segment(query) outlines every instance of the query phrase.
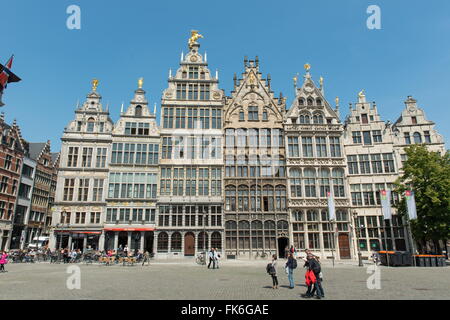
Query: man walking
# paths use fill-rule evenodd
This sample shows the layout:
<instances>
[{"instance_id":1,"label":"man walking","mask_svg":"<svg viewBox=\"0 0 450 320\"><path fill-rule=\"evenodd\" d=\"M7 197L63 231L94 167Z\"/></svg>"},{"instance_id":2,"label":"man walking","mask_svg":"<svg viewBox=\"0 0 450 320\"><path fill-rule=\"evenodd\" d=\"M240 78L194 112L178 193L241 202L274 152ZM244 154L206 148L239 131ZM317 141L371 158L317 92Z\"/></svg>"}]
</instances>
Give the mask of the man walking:
<instances>
[{"instance_id":1,"label":"man walking","mask_svg":"<svg viewBox=\"0 0 450 320\"><path fill-rule=\"evenodd\" d=\"M215 257L215 253L214 248L211 248L211 249L208 253L209 262L208 267L209 270L211 263L213 264L213 269L215 269L215 263L216 265Z\"/></svg>"}]
</instances>

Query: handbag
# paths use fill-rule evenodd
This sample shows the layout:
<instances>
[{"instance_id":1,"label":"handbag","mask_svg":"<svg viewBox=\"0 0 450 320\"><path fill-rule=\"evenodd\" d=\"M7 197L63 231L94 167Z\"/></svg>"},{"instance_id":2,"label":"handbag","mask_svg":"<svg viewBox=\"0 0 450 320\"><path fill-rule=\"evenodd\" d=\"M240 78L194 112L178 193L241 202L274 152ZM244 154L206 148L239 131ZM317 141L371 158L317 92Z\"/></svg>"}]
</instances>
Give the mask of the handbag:
<instances>
[{"instance_id":1,"label":"handbag","mask_svg":"<svg viewBox=\"0 0 450 320\"><path fill-rule=\"evenodd\" d=\"M287 265L285 268L285 273L288 274L289 274L289 268Z\"/></svg>"}]
</instances>

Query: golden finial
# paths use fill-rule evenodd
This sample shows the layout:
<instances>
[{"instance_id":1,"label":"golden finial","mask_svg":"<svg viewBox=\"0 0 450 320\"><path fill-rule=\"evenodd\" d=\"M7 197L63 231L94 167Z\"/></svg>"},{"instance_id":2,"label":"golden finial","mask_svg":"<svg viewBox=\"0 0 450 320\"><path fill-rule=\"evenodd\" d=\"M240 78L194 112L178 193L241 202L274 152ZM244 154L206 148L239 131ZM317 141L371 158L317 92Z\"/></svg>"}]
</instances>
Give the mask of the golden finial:
<instances>
[{"instance_id":1,"label":"golden finial","mask_svg":"<svg viewBox=\"0 0 450 320\"><path fill-rule=\"evenodd\" d=\"M144 83L144 79L142 76L139 80L138 78L138 88L141 89L142 89L143 83Z\"/></svg>"},{"instance_id":2,"label":"golden finial","mask_svg":"<svg viewBox=\"0 0 450 320\"><path fill-rule=\"evenodd\" d=\"M191 36L188 41L189 48L192 49L193 46L199 38L203 38L203 36L197 32L199 31L197 30L191 30Z\"/></svg>"},{"instance_id":3,"label":"golden finial","mask_svg":"<svg viewBox=\"0 0 450 320\"><path fill-rule=\"evenodd\" d=\"M321 75L320 80L320 86L323 86L324 80L324 79Z\"/></svg>"},{"instance_id":4,"label":"golden finial","mask_svg":"<svg viewBox=\"0 0 450 320\"><path fill-rule=\"evenodd\" d=\"M363 90L359 92L358 96L362 98L363 97L365 96L365 91L363 88Z\"/></svg>"},{"instance_id":5,"label":"golden finial","mask_svg":"<svg viewBox=\"0 0 450 320\"><path fill-rule=\"evenodd\" d=\"M340 100L339 97L336 97L335 100L336 106L340 106L339 105Z\"/></svg>"},{"instance_id":6,"label":"golden finial","mask_svg":"<svg viewBox=\"0 0 450 320\"><path fill-rule=\"evenodd\" d=\"M298 75L295 75L293 78L295 88L297 85L298 79Z\"/></svg>"},{"instance_id":7,"label":"golden finial","mask_svg":"<svg viewBox=\"0 0 450 320\"><path fill-rule=\"evenodd\" d=\"M91 83L92 83L92 91L96 91L98 86L99 82L97 79L93 79Z\"/></svg>"},{"instance_id":8,"label":"golden finial","mask_svg":"<svg viewBox=\"0 0 450 320\"><path fill-rule=\"evenodd\" d=\"M311 68L311 65L308 63L307 62L304 66L305 69L308 73Z\"/></svg>"}]
</instances>

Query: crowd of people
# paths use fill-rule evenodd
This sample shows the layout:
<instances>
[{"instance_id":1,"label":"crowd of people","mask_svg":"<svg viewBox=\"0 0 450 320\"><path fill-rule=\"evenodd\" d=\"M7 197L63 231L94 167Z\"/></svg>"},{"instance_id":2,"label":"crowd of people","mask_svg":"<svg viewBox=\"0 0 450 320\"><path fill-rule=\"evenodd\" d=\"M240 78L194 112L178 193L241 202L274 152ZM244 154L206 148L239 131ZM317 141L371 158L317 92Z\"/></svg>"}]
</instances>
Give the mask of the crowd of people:
<instances>
[{"instance_id":1,"label":"crowd of people","mask_svg":"<svg viewBox=\"0 0 450 320\"><path fill-rule=\"evenodd\" d=\"M305 283L307 287L307 292L301 296L305 298L311 298L315 296L317 299L321 299L325 297L324 290L322 285L323 277L319 257L314 256L310 250L306 249L304 258L302 258L304 263L303 268L306 268L305 277ZM297 252L292 245L291 248L286 250L287 260L284 267L288 278L290 290L295 288L294 275L294 271L297 267L298 263L296 257ZM275 253L272 257L271 262L267 265L266 270L272 279L272 289L278 289L279 284L277 270L278 262L278 258Z\"/></svg>"}]
</instances>

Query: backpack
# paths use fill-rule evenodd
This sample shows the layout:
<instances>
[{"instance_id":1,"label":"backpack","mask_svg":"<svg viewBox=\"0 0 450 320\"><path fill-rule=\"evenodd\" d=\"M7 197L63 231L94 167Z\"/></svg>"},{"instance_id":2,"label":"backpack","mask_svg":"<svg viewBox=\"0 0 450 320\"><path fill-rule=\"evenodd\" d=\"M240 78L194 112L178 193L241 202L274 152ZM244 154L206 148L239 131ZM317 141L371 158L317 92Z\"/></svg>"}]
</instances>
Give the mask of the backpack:
<instances>
[{"instance_id":1,"label":"backpack","mask_svg":"<svg viewBox=\"0 0 450 320\"><path fill-rule=\"evenodd\" d=\"M320 262L314 261L312 268L312 269L315 274L319 274L321 271L321 267L319 263Z\"/></svg>"},{"instance_id":2,"label":"backpack","mask_svg":"<svg viewBox=\"0 0 450 320\"><path fill-rule=\"evenodd\" d=\"M268 263L270 264L267 264L266 268L266 272L271 275L276 273L275 269L272 264L273 263Z\"/></svg>"},{"instance_id":3,"label":"backpack","mask_svg":"<svg viewBox=\"0 0 450 320\"><path fill-rule=\"evenodd\" d=\"M297 261L294 257L292 264L292 268L295 269L297 268Z\"/></svg>"}]
</instances>

